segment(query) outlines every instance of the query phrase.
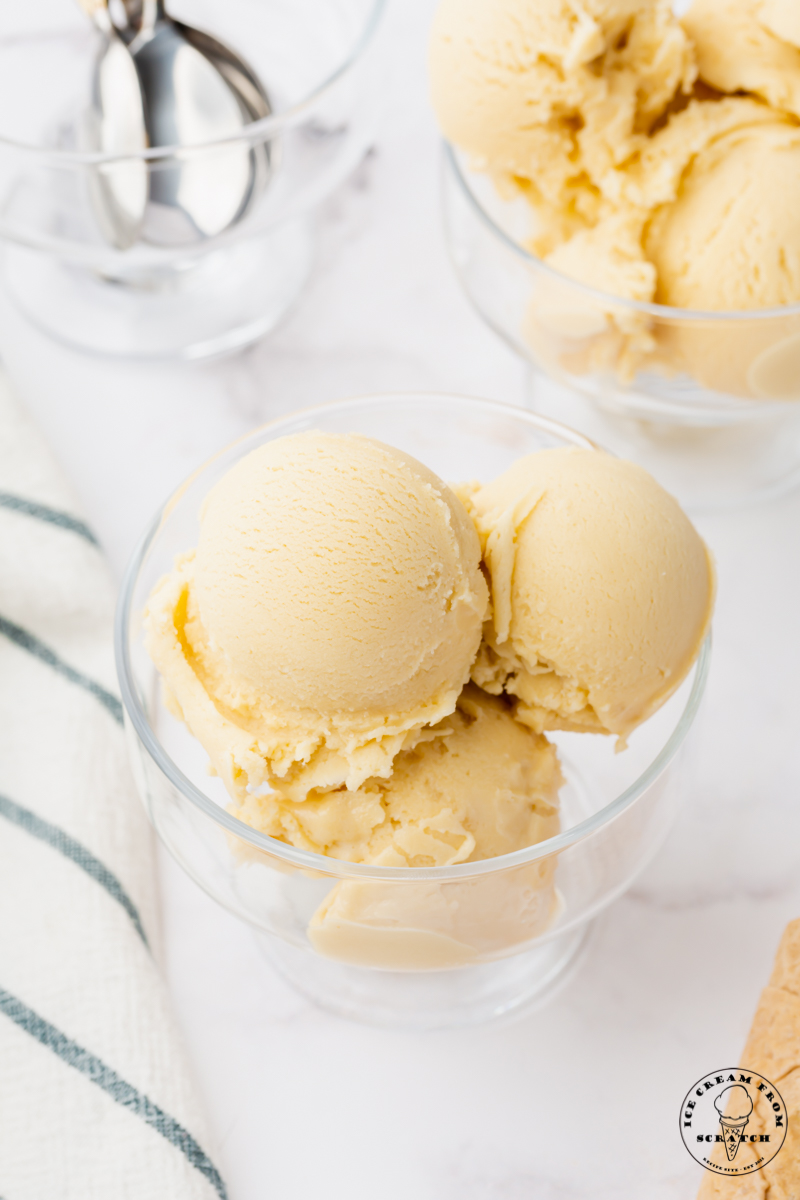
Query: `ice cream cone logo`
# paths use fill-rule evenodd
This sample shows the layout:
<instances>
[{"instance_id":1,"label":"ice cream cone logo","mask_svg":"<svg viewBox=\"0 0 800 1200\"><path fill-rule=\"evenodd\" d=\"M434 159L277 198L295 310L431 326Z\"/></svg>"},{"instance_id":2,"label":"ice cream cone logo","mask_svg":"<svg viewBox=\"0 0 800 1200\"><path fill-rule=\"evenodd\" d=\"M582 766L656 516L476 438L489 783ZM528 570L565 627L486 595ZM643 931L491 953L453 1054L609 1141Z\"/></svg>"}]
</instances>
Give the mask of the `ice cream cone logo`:
<instances>
[{"instance_id":1,"label":"ice cream cone logo","mask_svg":"<svg viewBox=\"0 0 800 1200\"><path fill-rule=\"evenodd\" d=\"M712 1072L696 1082L684 1098L680 1114L680 1131L685 1147L695 1160L710 1172L729 1177L757 1173L779 1154L787 1136L788 1114L781 1094L770 1080L747 1067L733 1067Z\"/></svg>"},{"instance_id":2,"label":"ice cream cone logo","mask_svg":"<svg viewBox=\"0 0 800 1200\"><path fill-rule=\"evenodd\" d=\"M714 1105L717 1110L727 1156L729 1161L733 1161L739 1149L744 1131L748 1123L753 1110L753 1102L746 1087L740 1084L735 1084L723 1090L715 1099Z\"/></svg>"}]
</instances>

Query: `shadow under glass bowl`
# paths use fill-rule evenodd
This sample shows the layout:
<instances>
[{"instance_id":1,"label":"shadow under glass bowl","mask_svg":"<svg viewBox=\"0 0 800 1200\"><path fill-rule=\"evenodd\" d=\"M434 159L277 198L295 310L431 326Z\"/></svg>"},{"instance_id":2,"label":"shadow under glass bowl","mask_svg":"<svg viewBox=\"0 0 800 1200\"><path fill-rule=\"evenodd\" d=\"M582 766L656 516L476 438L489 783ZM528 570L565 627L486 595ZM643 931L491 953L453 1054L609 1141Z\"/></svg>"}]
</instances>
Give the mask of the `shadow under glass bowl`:
<instances>
[{"instance_id":1,"label":"shadow under glass bowl","mask_svg":"<svg viewBox=\"0 0 800 1200\"><path fill-rule=\"evenodd\" d=\"M151 359L198 358L228 352L255 340L271 329L299 295L312 269L314 253L313 210L359 162L372 140L379 112L383 70L377 32L385 0L172 0L170 14L214 35L247 62L268 93L272 115L245 126L240 135L181 147L165 146L121 156L85 150L95 65L102 40L76 4L64 4L64 25L54 28L44 0L27 0L26 6L4 8L0 20L0 232L3 283L13 301L37 327L64 344L100 355ZM117 249L104 238L98 190L133 185L144 187L147 200L141 232L129 249ZM215 181L249 169L263 179L238 217L215 203ZM192 222L180 207L183 186L195 197Z\"/></svg>"},{"instance_id":2,"label":"shadow under glass bowl","mask_svg":"<svg viewBox=\"0 0 800 1200\"><path fill-rule=\"evenodd\" d=\"M224 450L187 480L156 516L131 561L122 589L116 624L116 652L131 758L138 787L158 835L191 877L224 907L255 926L268 957L291 982L325 1008L367 1022L409 1028L435 1028L477 1023L543 1003L576 965L591 919L627 888L658 847L673 818L681 796L678 758L704 692L711 648L707 641L690 675L667 703L630 737L627 751L617 754L611 737L554 733L567 783L561 792L562 831L557 837L503 857L439 868L389 868L325 858L262 835L229 812L230 800L221 782L206 773L207 754L164 706L157 674L142 644L141 614L152 589L180 553L197 544L199 507L208 490L243 456L272 439L310 429L367 435L409 452L447 480L491 480L522 455L554 446L592 446L582 435L519 408L467 397L423 394L402 394L342 401L301 412L261 428ZM315 917L323 904L344 916L325 927Z\"/></svg>"},{"instance_id":3,"label":"shadow under glass bowl","mask_svg":"<svg viewBox=\"0 0 800 1200\"><path fill-rule=\"evenodd\" d=\"M554 270L525 248L532 214L525 199L504 200L486 174L471 170L466 155L445 143L443 157L443 198L446 240L459 281L479 313L506 342L532 365L529 402L535 410L570 424L620 456L641 462L691 511L711 511L746 505L782 494L800 484L800 304L773 309L727 312L703 312L626 300L583 285Z\"/></svg>"}]
</instances>

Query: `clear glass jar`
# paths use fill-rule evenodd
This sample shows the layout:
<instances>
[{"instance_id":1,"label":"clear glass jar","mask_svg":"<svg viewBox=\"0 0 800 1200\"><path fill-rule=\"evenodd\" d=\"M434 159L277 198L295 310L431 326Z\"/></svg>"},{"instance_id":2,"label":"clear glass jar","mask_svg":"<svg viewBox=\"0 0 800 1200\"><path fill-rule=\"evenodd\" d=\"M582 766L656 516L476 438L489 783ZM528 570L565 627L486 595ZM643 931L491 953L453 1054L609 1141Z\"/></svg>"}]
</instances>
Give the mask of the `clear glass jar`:
<instances>
[{"instance_id":1,"label":"clear glass jar","mask_svg":"<svg viewBox=\"0 0 800 1200\"><path fill-rule=\"evenodd\" d=\"M525 199L504 200L487 175L470 169L465 155L446 143L443 156L443 196L446 236L453 263L464 289L482 317L518 353L531 363L530 407L579 429L619 456L640 462L690 511L716 511L778 496L800 483L800 304L771 310L703 312L626 300L577 283L546 265L524 247L530 228L530 210Z\"/></svg>"},{"instance_id":2,"label":"clear glass jar","mask_svg":"<svg viewBox=\"0 0 800 1200\"><path fill-rule=\"evenodd\" d=\"M448 480L491 480L523 454L550 447L592 445L579 434L516 407L455 396L411 394L348 400L304 411L267 425L230 446L187 480L152 522L130 564L121 592L116 631L118 666L134 775L154 826L169 850L194 880L225 907L257 928L268 956L295 985L327 1009L364 1021L413 1028L431 1028L476 1023L545 1001L577 963L590 920L627 887L657 849L679 804L681 793L676 759L696 714L705 685L710 648L707 642L687 681L653 717L631 735L626 752L615 754L614 739L585 734L554 733L567 783L561 792L561 834L507 856L441 868L403 869L349 863L306 852L261 834L230 813L230 799L220 781L206 774L207 757L199 743L164 709L157 673L142 644L141 613L154 583L172 567L175 555L197 544L200 503L209 489L240 458L268 440L308 429L365 434L410 452Z\"/></svg>"},{"instance_id":3,"label":"clear glass jar","mask_svg":"<svg viewBox=\"0 0 800 1200\"><path fill-rule=\"evenodd\" d=\"M314 257L313 210L345 177L365 153L375 130L381 71L374 37L385 0L173 0L169 14L213 35L247 62L268 92L273 114L244 127L241 136L175 148L166 146L120 157L84 149L96 61L103 40L75 4L63 3L63 24L55 27L45 0L28 0L24 6L4 6L0 21L0 230L3 282L13 300L32 322L62 343L99 354L154 358L197 358L229 351L253 341L271 329L297 297L309 275ZM128 249L118 249L105 238L97 183L130 180L147 189L149 213L154 196L190 180L195 193L213 197L214 181L257 161L266 179L240 220L218 221L212 204L206 229L192 230L175 223L157 228L152 220Z\"/></svg>"}]
</instances>

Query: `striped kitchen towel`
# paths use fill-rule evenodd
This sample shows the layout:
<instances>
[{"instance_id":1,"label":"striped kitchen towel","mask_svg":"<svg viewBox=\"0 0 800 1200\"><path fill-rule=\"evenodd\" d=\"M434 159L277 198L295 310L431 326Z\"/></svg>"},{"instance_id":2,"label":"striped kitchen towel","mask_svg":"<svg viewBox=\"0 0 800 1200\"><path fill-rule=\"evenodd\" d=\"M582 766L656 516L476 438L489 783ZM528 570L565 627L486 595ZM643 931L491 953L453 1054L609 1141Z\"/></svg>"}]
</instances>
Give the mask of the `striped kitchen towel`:
<instances>
[{"instance_id":1,"label":"striped kitchen towel","mask_svg":"<svg viewBox=\"0 0 800 1200\"><path fill-rule=\"evenodd\" d=\"M112 656L113 589L94 535L82 519L53 461L0 374L0 1199L8 1200L222 1200L227 1192L209 1152L206 1130L170 1014L167 993L156 964L158 920L153 848L149 826L129 775Z\"/></svg>"}]
</instances>

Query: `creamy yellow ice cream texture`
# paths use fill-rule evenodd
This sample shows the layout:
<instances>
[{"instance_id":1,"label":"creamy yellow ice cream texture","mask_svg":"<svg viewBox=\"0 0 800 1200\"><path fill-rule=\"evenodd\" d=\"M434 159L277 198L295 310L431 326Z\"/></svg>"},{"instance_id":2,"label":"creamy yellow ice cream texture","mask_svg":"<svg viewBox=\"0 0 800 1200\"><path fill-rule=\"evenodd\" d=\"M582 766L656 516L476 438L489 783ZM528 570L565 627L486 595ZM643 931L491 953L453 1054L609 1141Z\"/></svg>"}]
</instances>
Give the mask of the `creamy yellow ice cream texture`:
<instances>
[{"instance_id":1,"label":"creamy yellow ice cream texture","mask_svg":"<svg viewBox=\"0 0 800 1200\"><path fill-rule=\"evenodd\" d=\"M654 213L673 206L680 196L685 174L692 164L727 136L762 126L786 127L789 123L750 98L729 98L716 101L692 101L649 138L618 178L616 200L594 226L580 231L546 256L549 265L591 286L633 299L649 301L654 297L657 281L656 269L645 253L642 241L644 232Z\"/></svg>"},{"instance_id":2,"label":"creamy yellow ice cream texture","mask_svg":"<svg viewBox=\"0 0 800 1200\"><path fill-rule=\"evenodd\" d=\"M233 800L230 812L257 831L310 853L385 868L441 868L509 855L558 834L561 769L546 728L626 734L679 686L697 653L709 620L714 582L704 546L675 502L641 469L594 451L552 450L521 458L494 483L449 488L415 459L367 438L310 432L270 442L245 457L210 491L201 510L199 541L154 588L145 615L146 646L163 679L168 703L204 747ZM558 911L555 855L466 879L347 881L334 885L310 921L308 938L319 952L344 961L393 969L440 969L506 953L543 933ZM270 857L235 842L244 869Z\"/></svg>"},{"instance_id":3,"label":"creamy yellow ice cream texture","mask_svg":"<svg viewBox=\"0 0 800 1200\"><path fill-rule=\"evenodd\" d=\"M320 954L353 964L393 970L443 969L501 956L544 933L559 912L559 899L554 884L556 864L553 856L499 872L466 880L413 882L394 884L346 881L335 886L314 915L307 930L310 942Z\"/></svg>"},{"instance_id":4,"label":"creamy yellow ice cream texture","mask_svg":"<svg viewBox=\"0 0 800 1200\"><path fill-rule=\"evenodd\" d=\"M749 92L761 97L774 108L800 116L800 8L795 0L695 0L682 22L694 45L701 77L705 82L724 93Z\"/></svg>"},{"instance_id":5,"label":"creamy yellow ice cream texture","mask_svg":"<svg viewBox=\"0 0 800 1200\"><path fill-rule=\"evenodd\" d=\"M656 212L646 233L645 252L656 268L658 280L657 300L665 304L709 310L762 308L794 303L800 300L800 218L796 201L800 179L800 128L783 113L800 114L800 50L775 36L766 26L767 19L791 32L791 13L800 35L800 6L749 0L696 0L685 19L685 26L695 44L703 80L723 91L751 91L777 109L757 122L741 123L709 143L688 165L672 203Z\"/></svg>"},{"instance_id":6,"label":"creamy yellow ice cream texture","mask_svg":"<svg viewBox=\"0 0 800 1200\"><path fill-rule=\"evenodd\" d=\"M689 41L673 15L669 0L442 0L434 19L429 52L432 99L444 136L470 153L477 167L490 172L499 184L524 188L537 209L539 223L538 240L542 251L586 223L593 224L602 210L604 198L617 195L619 169L643 146L647 133L677 95L690 91L696 72Z\"/></svg>"},{"instance_id":7,"label":"creamy yellow ice cream texture","mask_svg":"<svg viewBox=\"0 0 800 1200\"><path fill-rule=\"evenodd\" d=\"M211 491L203 504L198 551L184 554L151 595L145 619L148 649L166 684L172 705L210 755L211 763L234 797L267 784L291 799L303 799L312 788L357 787L370 776L387 776L397 752L414 745L422 730L453 712L478 647L487 600L477 535L460 501L432 472L408 455L363 437L310 432L269 442L241 460Z\"/></svg>"},{"instance_id":8,"label":"creamy yellow ice cream texture","mask_svg":"<svg viewBox=\"0 0 800 1200\"><path fill-rule=\"evenodd\" d=\"M306 850L344 860L396 867L443 866L506 854L538 842L559 832L558 792L562 779L554 747L514 719L509 705L468 685L459 697L457 711L426 731L415 747L397 754L390 777L366 779L358 789L310 793L303 801L291 802L276 794L246 796L234 814L257 830Z\"/></svg>"},{"instance_id":9,"label":"creamy yellow ice cream texture","mask_svg":"<svg viewBox=\"0 0 800 1200\"><path fill-rule=\"evenodd\" d=\"M531 208L530 250L560 274L613 297L705 310L748 309L800 302L798 218L790 199L797 193L798 131L795 118L800 116L800 7L795 0L696 0L682 24L658 0L597 0L593 3L523 0L443 0L432 28L430 60L432 98L443 133L469 154L475 168L489 172L504 196L526 196ZM593 297L543 274L536 285L522 333L542 361L567 372L612 371L627 381L645 365L666 371L687 370L709 386L747 396L778 398L795 394L800 345L798 329L764 328L726 338L713 329L661 330L645 313ZM703 87L689 100L698 73Z\"/></svg>"},{"instance_id":10,"label":"creamy yellow ice cream texture","mask_svg":"<svg viewBox=\"0 0 800 1200\"><path fill-rule=\"evenodd\" d=\"M709 626L714 596L714 576L706 547L678 504L642 468L597 451L558 448L522 457L494 482L476 489L468 499L491 577L492 617L471 676L484 689L517 697L516 716L536 730L562 729L609 732L623 739L661 705L682 682L695 659Z\"/></svg>"},{"instance_id":11,"label":"creamy yellow ice cream texture","mask_svg":"<svg viewBox=\"0 0 800 1200\"><path fill-rule=\"evenodd\" d=\"M310 433L269 443L245 458L214 487L203 504L198 549L182 555L151 595L145 621L148 649L163 678L169 705L201 742L232 798L234 815L267 836L324 856L385 867L441 867L508 854L554 836L559 831L558 792L563 782L554 746L514 718L511 703L468 684L489 602L476 530L460 499L431 472L408 456L367 439ZM344 961L394 969L440 969L506 951L544 931L556 912L555 861L549 858L495 877L416 884L342 882L333 888L309 924L309 939L319 952ZM248 846L242 867L259 862L259 852Z\"/></svg>"},{"instance_id":12,"label":"creamy yellow ice cream texture","mask_svg":"<svg viewBox=\"0 0 800 1200\"><path fill-rule=\"evenodd\" d=\"M509 854L559 833L558 792L563 781L554 746L515 720L507 703L468 685L459 700L457 712L430 731L430 739L398 755L390 779L367 781L358 793L340 792L292 806L254 796L235 814L265 832L329 855L386 866L440 866ZM348 881L335 886L314 915L307 930L312 944L323 955L352 963L401 970L443 969L508 951L545 931L558 910L554 881L556 861L550 856L500 873L464 880L385 883Z\"/></svg>"},{"instance_id":13,"label":"creamy yellow ice cream texture","mask_svg":"<svg viewBox=\"0 0 800 1200\"><path fill-rule=\"evenodd\" d=\"M720 146L751 135L756 145L762 133L790 136L796 129L787 119L748 97L732 97L714 101L693 100L650 137L643 149L620 176L618 202L592 227L579 231L549 253L544 261L564 275L601 291L636 301L678 303L659 293L659 266L668 273L671 260L667 250L657 258L657 230L664 228L670 214L681 206L685 178ZM658 361L659 354L667 365L681 365L694 355L682 356L675 340L667 346L652 333L649 316L612 304L606 298L580 297L572 287L544 277L530 306L524 336L543 359L553 358L563 367L578 374L591 370L616 370L623 378L630 378L645 360ZM716 193L708 198L709 205L724 205L725 200ZM706 331L701 334L701 350L709 338ZM727 280L730 268L722 273Z\"/></svg>"},{"instance_id":14,"label":"creamy yellow ice cream texture","mask_svg":"<svg viewBox=\"0 0 800 1200\"><path fill-rule=\"evenodd\" d=\"M662 303L710 310L770 307L795 302L800 293L800 127L776 120L768 124L745 126L717 140L693 163L682 183L679 197L655 216L646 235L646 252L658 272L657 299Z\"/></svg>"},{"instance_id":15,"label":"creamy yellow ice cream texture","mask_svg":"<svg viewBox=\"0 0 800 1200\"><path fill-rule=\"evenodd\" d=\"M531 248L558 270L593 287L633 300L653 300L658 283L657 266L641 244L646 225L656 211L679 200L686 172L708 152L718 161L732 146L719 140L744 127L765 126L750 133L751 144L763 138L765 159L786 118L746 99L686 101L696 77L695 48L703 80L724 92L752 91L778 109L800 115L800 49L770 32L765 22L791 33L800 22L796 10L780 0L696 0L681 29L668 4L653 0L603 0L574 4L564 0L466 0L442 0L431 34L430 68L433 103L443 132L504 186L527 194L535 214ZM770 188L780 179L790 191L793 167L784 178L781 158L769 173ZM700 170L693 178L693 191L700 190ZM547 184L554 172L560 177L556 187ZM783 230L780 211L772 227ZM784 236L790 240L796 231L789 225Z\"/></svg>"},{"instance_id":16,"label":"creamy yellow ice cream texture","mask_svg":"<svg viewBox=\"0 0 800 1200\"><path fill-rule=\"evenodd\" d=\"M795 0L760 0L758 11L759 21L778 38L800 49L800 9Z\"/></svg>"}]
</instances>

